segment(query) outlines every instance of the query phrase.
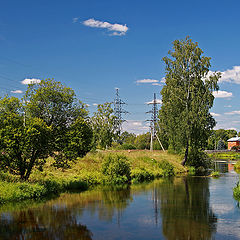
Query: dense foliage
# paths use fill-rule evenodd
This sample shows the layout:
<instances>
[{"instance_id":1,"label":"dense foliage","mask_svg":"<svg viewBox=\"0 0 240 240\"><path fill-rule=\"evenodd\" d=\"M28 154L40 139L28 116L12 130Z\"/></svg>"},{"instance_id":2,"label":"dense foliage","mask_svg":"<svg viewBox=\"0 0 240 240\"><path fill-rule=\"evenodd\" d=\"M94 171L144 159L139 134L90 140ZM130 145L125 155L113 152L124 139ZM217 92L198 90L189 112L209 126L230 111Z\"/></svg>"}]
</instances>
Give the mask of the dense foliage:
<instances>
[{"instance_id":1,"label":"dense foliage","mask_svg":"<svg viewBox=\"0 0 240 240\"><path fill-rule=\"evenodd\" d=\"M180 152L184 149L185 154L184 158L183 165L187 163L188 157L189 149L201 149L205 147L212 128L215 126L215 121L209 111L213 104L214 97L212 93L214 90L218 90L217 82L220 77L220 73L215 73L209 76L210 61L209 57L202 56L203 51L198 47L198 43L194 43L188 36L185 40L175 40L173 43L173 51L169 51L170 57L164 57L163 59L166 65L166 83L161 92L162 96L162 105L159 116L160 116L160 126L166 134L169 142L169 147L178 152Z\"/></svg>"},{"instance_id":2,"label":"dense foliage","mask_svg":"<svg viewBox=\"0 0 240 240\"><path fill-rule=\"evenodd\" d=\"M64 86L59 82L50 79L43 80L38 84L30 84L22 101L13 97L3 97L0 101L0 168L7 170L20 176L22 180L28 180L32 170L36 166L41 167L45 163L45 159L50 155L55 155L56 166L63 166L68 160L72 160L85 155L91 149L92 139L92 130L89 123L87 111L85 105L78 101L73 90Z\"/></svg>"}]
</instances>

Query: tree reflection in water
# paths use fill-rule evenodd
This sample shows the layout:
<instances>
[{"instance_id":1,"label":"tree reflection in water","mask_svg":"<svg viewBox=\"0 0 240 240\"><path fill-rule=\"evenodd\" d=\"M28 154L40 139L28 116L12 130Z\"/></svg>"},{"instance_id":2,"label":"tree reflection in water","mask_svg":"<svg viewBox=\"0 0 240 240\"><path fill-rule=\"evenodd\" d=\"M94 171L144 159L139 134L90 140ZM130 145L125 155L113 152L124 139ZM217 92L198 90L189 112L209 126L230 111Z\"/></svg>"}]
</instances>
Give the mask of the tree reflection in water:
<instances>
[{"instance_id":1,"label":"tree reflection in water","mask_svg":"<svg viewBox=\"0 0 240 240\"><path fill-rule=\"evenodd\" d=\"M175 239L184 240L189 239L193 240L206 239L212 239L213 235L216 231L217 218L212 211L209 204L209 178L198 178L190 177L192 178L185 177L187 178L175 178L171 180L167 180L162 182L156 183L153 192L153 197L155 208L156 220L157 222L158 210L159 205L162 221L162 231L167 240L177 240Z\"/></svg>"},{"instance_id":2,"label":"tree reflection in water","mask_svg":"<svg viewBox=\"0 0 240 240\"><path fill-rule=\"evenodd\" d=\"M91 191L79 194L64 194L56 200L52 200L43 205L36 208L30 208L26 210L16 210L13 212L2 215L2 220L0 217L0 239L6 239L10 240L21 239L27 240L50 239L66 240L71 239L90 240L93 236L92 232L86 226L81 224L79 220L84 211L88 211L92 214L98 213L99 220L111 221L111 220L117 210L117 216L121 216L122 211L126 208L131 200L129 187L124 189L116 190L113 191L109 190Z\"/></svg>"}]
</instances>

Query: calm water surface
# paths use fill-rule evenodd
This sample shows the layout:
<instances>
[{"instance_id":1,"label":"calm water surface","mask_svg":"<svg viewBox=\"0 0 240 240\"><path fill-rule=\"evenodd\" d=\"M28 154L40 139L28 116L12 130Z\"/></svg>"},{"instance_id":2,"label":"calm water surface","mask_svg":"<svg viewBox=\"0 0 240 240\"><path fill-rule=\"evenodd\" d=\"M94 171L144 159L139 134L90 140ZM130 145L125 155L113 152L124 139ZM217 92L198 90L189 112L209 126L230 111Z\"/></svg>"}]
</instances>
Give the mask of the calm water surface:
<instances>
[{"instance_id":1,"label":"calm water surface","mask_svg":"<svg viewBox=\"0 0 240 240\"><path fill-rule=\"evenodd\" d=\"M60 240L65 239L80 239L84 240L97 239L167 239L171 240L182 239L222 239L226 240L236 239L240 239L240 210L238 206L238 202L233 199L232 194L232 189L238 180L238 174L231 172L218 179L202 177L184 177L165 180L160 180L147 184L133 186L122 189L105 189L88 191L83 193L63 194L59 198L42 203L30 202L26 202L15 205L2 206L0 209L0 239L42 239L56 239Z\"/></svg>"}]
</instances>

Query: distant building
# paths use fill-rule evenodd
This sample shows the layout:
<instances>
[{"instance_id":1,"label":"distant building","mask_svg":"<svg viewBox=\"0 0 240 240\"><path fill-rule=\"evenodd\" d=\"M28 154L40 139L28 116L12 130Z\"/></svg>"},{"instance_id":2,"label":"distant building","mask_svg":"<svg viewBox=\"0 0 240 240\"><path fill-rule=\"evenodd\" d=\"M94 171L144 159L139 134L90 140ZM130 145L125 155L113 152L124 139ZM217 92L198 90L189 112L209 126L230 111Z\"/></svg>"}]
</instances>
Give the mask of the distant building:
<instances>
[{"instance_id":1,"label":"distant building","mask_svg":"<svg viewBox=\"0 0 240 240\"><path fill-rule=\"evenodd\" d=\"M228 144L228 150L232 150L230 149L234 146L239 146L240 144L240 137L236 136L236 137L231 138L227 140Z\"/></svg>"}]
</instances>

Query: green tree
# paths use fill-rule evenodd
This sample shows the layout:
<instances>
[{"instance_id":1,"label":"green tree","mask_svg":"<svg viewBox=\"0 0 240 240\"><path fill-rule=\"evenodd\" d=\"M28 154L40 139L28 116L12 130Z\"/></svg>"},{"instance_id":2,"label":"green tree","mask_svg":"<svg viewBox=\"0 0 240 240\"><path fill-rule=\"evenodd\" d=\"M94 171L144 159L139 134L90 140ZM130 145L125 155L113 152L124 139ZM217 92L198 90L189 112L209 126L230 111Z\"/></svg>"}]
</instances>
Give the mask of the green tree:
<instances>
[{"instance_id":1,"label":"green tree","mask_svg":"<svg viewBox=\"0 0 240 240\"><path fill-rule=\"evenodd\" d=\"M141 134L137 136L134 142L135 145L137 149L150 149L150 137L151 137L149 132L143 134Z\"/></svg>"},{"instance_id":2,"label":"green tree","mask_svg":"<svg viewBox=\"0 0 240 240\"><path fill-rule=\"evenodd\" d=\"M102 104L99 104L97 108L97 113L96 111L91 119L91 123L93 131L93 135L94 143L95 147L98 147L104 149L111 146L113 141L115 137L116 127L116 116L114 116L112 106L111 108L111 103L106 103Z\"/></svg>"},{"instance_id":3,"label":"green tree","mask_svg":"<svg viewBox=\"0 0 240 240\"><path fill-rule=\"evenodd\" d=\"M64 148L65 144L65 140L63 137L67 132L70 126L80 117L84 119L88 117L88 112L85 105L77 99L75 94L73 90L52 79L46 79L48 80L43 80L38 84L29 84L24 99L26 103L26 118L31 117L36 117L42 119L52 130L52 136L51 140L49 144L49 148L51 147L53 151L60 151Z\"/></svg>"},{"instance_id":4,"label":"green tree","mask_svg":"<svg viewBox=\"0 0 240 240\"><path fill-rule=\"evenodd\" d=\"M38 84L30 84L24 98L26 105L26 119L29 118L36 117L42 119L47 126L51 128L51 136L48 146L50 153L57 153L55 157L58 166L74 158L81 157L89 151L91 147L92 130L91 129L88 117L88 112L85 105L77 99L73 90L52 79L46 79L48 80L43 80Z\"/></svg>"},{"instance_id":5,"label":"green tree","mask_svg":"<svg viewBox=\"0 0 240 240\"><path fill-rule=\"evenodd\" d=\"M24 113L24 108L22 104L18 98L10 97L12 98L6 97L0 100L0 163L1 168L6 169L13 173L20 175L22 180L27 180L29 177L34 166L44 163L44 159L48 156L48 141L50 133L50 129L41 119L37 118L29 118L25 120Z\"/></svg>"},{"instance_id":6,"label":"green tree","mask_svg":"<svg viewBox=\"0 0 240 240\"><path fill-rule=\"evenodd\" d=\"M182 151L183 148L185 153L182 164L185 165L188 159L189 148L200 149L204 147L211 132L211 130L215 125L215 121L209 112L209 110L213 105L214 97L212 92L219 89L217 83L221 73L214 73L209 76L210 61L209 57L202 56L203 51L198 47L198 43L194 43L188 36L185 40L175 40L173 43L173 51L169 51L170 57L164 57L163 60L166 65L166 84L161 91L162 97L162 106L160 112L160 123L161 127L167 134L169 141L169 148L172 148L176 151Z\"/></svg>"},{"instance_id":7,"label":"green tree","mask_svg":"<svg viewBox=\"0 0 240 240\"><path fill-rule=\"evenodd\" d=\"M227 140L231 138L236 136L237 135L237 131L235 130L229 129L231 130L219 129L217 130L212 130L211 134L208 139L208 144L207 148L210 150L216 149L219 141L222 140L224 144L224 148L226 149L228 144L227 145Z\"/></svg>"},{"instance_id":8,"label":"green tree","mask_svg":"<svg viewBox=\"0 0 240 240\"><path fill-rule=\"evenodd\" d=\"M134 133L130 133L126 131L122 132L122 133L120 137L122 143L131 144L135 145L134 144L134 142L136 138L136 135Z\"/></svg>"}]
</instances>

